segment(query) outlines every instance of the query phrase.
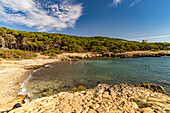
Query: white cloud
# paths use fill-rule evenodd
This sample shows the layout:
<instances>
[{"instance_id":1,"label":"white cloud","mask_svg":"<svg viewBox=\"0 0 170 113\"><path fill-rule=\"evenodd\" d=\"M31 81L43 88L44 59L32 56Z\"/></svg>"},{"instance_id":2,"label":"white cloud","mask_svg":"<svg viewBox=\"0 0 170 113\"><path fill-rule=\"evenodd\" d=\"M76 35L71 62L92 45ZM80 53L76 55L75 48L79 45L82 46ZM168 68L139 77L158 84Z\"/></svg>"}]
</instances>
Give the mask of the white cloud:
<instances>
[{"instance_id":1,"label":"white cloud","mask_svg":"<svg viewBox=\"0 0 170 113\"><path fill-rule=\"evenodd\" d=\"M134 38L137 39L153 39L166 38L170 38L170 35L159 35L161 36L156 36L146 37Z\"/></svg>"},{"instance_id":2,"label":"white cloud","mask_svg":"<svg viewBox=\"0 0 170 113\"><path fill-rule=\"evenodd\" d=\"M141 1L142 0L135 0L134 2L129 5L129 7L132 7Z\"/></svg>"},{"instance_id":3,"label":"white cloud","mask_svg":"<svg viewBox=\"0 0 170 113\"><path fill-rule=\"evenodd\" d=\"M118 6L118 4L121 4L123 0L113 0L113 4L112 2L113 6ZM135 1L128 6L131 7L132 7L141 1L142 0L133 0Z\"/></svg>"},{"instance_id":4,"label":"white cloud","mask_svg":"<svg viewBox=\"0 0 170 113\"><path fill-rule=\"evenodd\" d=\"M35 0L0 0L0 21L12 24L18 24L25 25L29 27L33 27L39 30L40 31L61 30L65 28L72 27L74 27L76 23L76 22L82 14L82 10L83 10L82 4L75 4L70 0L62 0L55 4L53 3L46 5L48 4L42 4L38 2L35 2Z\"/></svg>"},{"instance_id":5,"label":"white cloud","mask_svg":"<svg viewBox=\"0 0 170 113\"><path fill-rule=\"evenodd\" d=\"M122 0L113 0L113 6L117 5L116 6L119 4L121 4Z\"/></svg>"}]
</instances>

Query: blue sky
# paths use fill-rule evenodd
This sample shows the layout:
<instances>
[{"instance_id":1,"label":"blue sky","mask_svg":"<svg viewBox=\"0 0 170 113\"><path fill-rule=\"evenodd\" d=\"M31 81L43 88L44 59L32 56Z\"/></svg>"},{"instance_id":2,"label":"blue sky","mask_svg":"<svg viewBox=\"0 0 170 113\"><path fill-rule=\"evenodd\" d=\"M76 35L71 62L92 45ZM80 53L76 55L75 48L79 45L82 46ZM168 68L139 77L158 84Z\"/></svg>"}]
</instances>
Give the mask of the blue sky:
<instances>
[{"instance_id":1,"label":"blue sky","mask_svg":"<svg viewBox=\"0 0 170 113\"><path fill-rule=\"evenodd\" d=\"M144 39L148 40L150 42L170 42L170 0L21 0L0 0L0 26L4 26L11 29L29 31L34 31L53 32L66 34L70 35L87 36L104 36L118 38L123 38L123 39L140 41Z\"/></svg>"}]
</instances>

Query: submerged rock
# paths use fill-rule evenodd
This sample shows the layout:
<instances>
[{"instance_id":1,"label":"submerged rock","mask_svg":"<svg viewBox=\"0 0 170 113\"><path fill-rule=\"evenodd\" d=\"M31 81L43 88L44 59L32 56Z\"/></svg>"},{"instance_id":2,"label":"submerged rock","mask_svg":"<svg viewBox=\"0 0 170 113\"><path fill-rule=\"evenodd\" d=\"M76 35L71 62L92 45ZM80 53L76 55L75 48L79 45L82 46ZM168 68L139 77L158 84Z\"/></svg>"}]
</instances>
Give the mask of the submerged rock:
<instances>
[{"instance_id":1,"label":"submerged rock","mask_svg":"<svg viewBox=\"0 0 170 113\"><path fill-rule=\"evenodd\" d=\"M22 67L27 70L35 70L40 68L44 66L42 65L29 65Z\"/></svg>"}]
</instances>

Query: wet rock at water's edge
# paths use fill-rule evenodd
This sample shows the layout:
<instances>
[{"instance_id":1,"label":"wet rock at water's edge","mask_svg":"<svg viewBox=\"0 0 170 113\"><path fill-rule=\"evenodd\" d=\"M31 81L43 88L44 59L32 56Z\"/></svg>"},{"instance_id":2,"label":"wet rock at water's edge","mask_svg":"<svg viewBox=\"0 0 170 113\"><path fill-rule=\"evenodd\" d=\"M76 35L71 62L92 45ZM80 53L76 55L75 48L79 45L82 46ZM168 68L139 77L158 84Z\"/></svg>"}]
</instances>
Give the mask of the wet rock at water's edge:
<instances>
[{"instance_id":1,"label":"wet rock at water's edge","mask_svg":"<svg viewBox=\"0 0 170 113\"><path fill-rule=\"evenodd\" d=\"M166 94L166 92L162 86L156 84L150 83L143 83L139 84L133 84L133 86L139 87L143 87L149 89L154 92L163 93L161 94Z\"/></svg>"}]
</instances>

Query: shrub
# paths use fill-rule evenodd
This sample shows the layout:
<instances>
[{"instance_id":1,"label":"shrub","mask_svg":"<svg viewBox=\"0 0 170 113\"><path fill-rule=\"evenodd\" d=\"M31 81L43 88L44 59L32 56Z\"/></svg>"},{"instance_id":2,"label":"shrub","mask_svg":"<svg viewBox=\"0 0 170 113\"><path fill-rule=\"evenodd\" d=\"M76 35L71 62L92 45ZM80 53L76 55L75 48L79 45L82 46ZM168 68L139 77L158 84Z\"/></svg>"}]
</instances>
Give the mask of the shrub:
<instances>
[{"instance_id":1,"label":"shrub","mask_svg":"<svg viewBox=\"0 0 170 113\"><path fill-rule=\"evenodd\" d=\"M38 55L35 53L32 54L33 57L37 57Z\"/></svg>"},{"instance_id":2,"label":"shrub","mask_svg":"<svg viewBox=\"0 0 170 113\"><path fill-rule=\"evenodd\" d=\"M4 52L2 51L0 51L0 56L3 55Z\"/></svg>"},{"instance_id":3,"label":"shrub","mask_svg":"<svg viewBox=\"0 0 170 113\"><path fill-rule=\"evenodd\" d=\"M51 52L49 54L50 56L54 56L56 54Z\"/></svg>"},{"instance_id":4,"label":"shrub","mask_svg":"<svg viewBox=\"0 0 170 113\"><path fill-rule=\"evenodd\" d=\"M157 49L151 49L151 51L157 51Z\"/></svg>"},{"instance_id":5,"label":"shrub","mask_svg":"<svg viewBox=\"0 0 170 113\"><path fill-rule=\"evenodd\" d=\"M49 50L45 50L47 51L43 51L42 54L45 55L49 54Z\"/></svg>"}]
</instances>

